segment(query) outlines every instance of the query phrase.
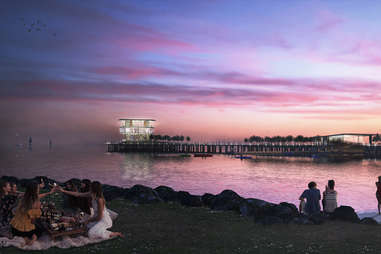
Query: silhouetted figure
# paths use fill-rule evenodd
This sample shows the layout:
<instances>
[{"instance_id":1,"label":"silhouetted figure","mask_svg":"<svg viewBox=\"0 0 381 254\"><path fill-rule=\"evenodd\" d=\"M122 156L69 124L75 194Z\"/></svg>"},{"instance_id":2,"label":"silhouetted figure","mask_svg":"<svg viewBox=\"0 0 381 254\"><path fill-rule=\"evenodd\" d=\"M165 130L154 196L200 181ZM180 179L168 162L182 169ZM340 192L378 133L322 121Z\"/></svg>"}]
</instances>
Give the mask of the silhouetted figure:
<instances>
[{"instance_id":1,"label":"silhouetted figure","mask_svg":"<svg viewBox=\"0 0 381 254\"><path fill-rule=\"evenodd\" d=\"M304 200L307 200L304 207L304 213L310 215L320 211L321 210L319 201L321 200L320 190L316 188L317 186L315 182L310 182L308 185L308 189L305 190L302 194L299 199L304 202Z\"/></svg>"},{"instance_id":2,"label":"silhouetted figure","mask_svg":"<svg viewBox=\"0 0 381 254\"><path fill-rule=\"evenodd\" d=\"M32 138L30 135L28 141L29 147L28 145L29 150L32 150Z\"/></svg>"},{"instance_id":3,"label":"silhouetted figure","mask_svg":"<svg viewBox=\"0 0 381 254\"><path fill-rule=\"evenodd\" d=\"M53 140L49 139L49 149L52 149L52 141Z\"/></svg>"}]
</instances>

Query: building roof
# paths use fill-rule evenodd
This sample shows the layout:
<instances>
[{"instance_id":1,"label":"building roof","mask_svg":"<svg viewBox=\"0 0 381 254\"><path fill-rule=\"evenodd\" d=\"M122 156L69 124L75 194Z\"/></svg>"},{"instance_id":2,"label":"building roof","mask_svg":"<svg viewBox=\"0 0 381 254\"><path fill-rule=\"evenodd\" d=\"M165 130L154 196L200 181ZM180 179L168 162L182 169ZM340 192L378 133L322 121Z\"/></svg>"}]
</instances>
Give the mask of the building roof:
<instances>
[{"instance_id":1,"label":"building roof","mask_svg":"<svg viewBox=\"0 0 381 254\"><path fill-rule=\"evenodd\" d=\"M325 137L340 136L346 135L351 136L372 136L377 134L371 134L355 133L341 133L339 134L334 134L323 136Z\"/></svg>"},{"instance_id":2,"label":"building roof","mask_svg":"<svg viewBox=\"0 0 381 254\"><path fill-rule=\"evenodd\" d=\"M122 118L118 120L134 120L149 121L157 121L153 119L144 119L130 118Z\"/></svg>"}]
</instances>

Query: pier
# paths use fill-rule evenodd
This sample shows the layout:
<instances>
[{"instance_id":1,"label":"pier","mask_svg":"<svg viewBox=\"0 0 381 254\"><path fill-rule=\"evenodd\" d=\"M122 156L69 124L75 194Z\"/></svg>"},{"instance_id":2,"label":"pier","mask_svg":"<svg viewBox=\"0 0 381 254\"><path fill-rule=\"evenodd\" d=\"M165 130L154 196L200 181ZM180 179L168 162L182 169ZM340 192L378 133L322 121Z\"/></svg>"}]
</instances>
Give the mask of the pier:
<instances>
[{"instance_id":1,"label":"pier","mask_svg":"<svg viewBox=\"0 0 381 254\"><path fill-rule=\"evenodd\" d=\"M315 143L305 144L289 144L267 143L243 144L196 143L178 142L129 142L127 143L119 143L107 144L108 148L107 147L108 152L119 152L126 153L135 152L158 153L174 153L197 154L214 154L237 155L248 155L271 156L303 156L301 157L327 156L335 152L336 146L333 144ZM381 146L371 145L364 145L360 147L363 149L362 154L364 158L381 158Z\"/></svg>"}]
</instances>

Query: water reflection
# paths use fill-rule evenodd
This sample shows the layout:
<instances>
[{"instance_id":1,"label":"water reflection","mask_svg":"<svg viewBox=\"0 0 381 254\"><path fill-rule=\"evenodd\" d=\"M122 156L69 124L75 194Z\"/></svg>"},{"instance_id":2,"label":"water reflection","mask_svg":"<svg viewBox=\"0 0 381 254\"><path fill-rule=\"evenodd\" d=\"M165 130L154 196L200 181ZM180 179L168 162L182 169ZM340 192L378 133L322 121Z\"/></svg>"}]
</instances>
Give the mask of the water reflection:
<instances>
[{"instance_id":1,"label":"water reflection","mask_svg":"<svg viewBox=\"0 0 381 254\"><path fill-rule=\"evenodd\" d=\"M143 154L134 153L130 154L125 154L122 167L121 174L123 179L126 179L134 181L148 181L153 178L154 164L153 158L152 156L148 154Z\"/></svg>"},{"instance_id":2,"label":"water reflection","mask_svg":"<svg viewBox=\"0 0 381 254\"><path fill-rule=\"evenodd\" d=\"M335 179L339 204L344 204L352 206L359 211L375 211L377 207L375 182L381 173L381 161L369 160L340 163L330 163L304 158L257 157L243 160L221 155L208 158L181 157L172 155L154 156L150 154L132 154L105 153L104 146L94 147L60 147L55 144L54 148L34 146L31 152L27 148L14 151L1 151L0 168L0 175L12 175L22 178L27 178L39 175L46 175L60 181L64 181L70 178L88 178L110 184L127 187L137 184L142 184L152 187L163 185L170 186L176 190L184 190L196 194L202 194L206 192L216 194L225 189L231 189L245 197L255 197L277 203L285 201L297 204L299 196L306 187L309 181L316 181L319 188L322 192L329 179Z\"/></svg>"}]
</instances>

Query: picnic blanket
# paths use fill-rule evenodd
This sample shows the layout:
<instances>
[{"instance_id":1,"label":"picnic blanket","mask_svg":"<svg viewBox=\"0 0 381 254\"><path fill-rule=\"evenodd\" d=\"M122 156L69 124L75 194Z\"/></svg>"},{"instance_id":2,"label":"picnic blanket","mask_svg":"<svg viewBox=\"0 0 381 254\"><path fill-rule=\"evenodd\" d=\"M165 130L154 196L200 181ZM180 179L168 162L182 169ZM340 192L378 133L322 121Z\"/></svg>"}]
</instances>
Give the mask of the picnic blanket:
<instances>
[{"instance_id":1,"label":"picnic blanket","mask_svg":"<svg viewBox=\"0 0 381 254\"><path fill-rule=\"evenodd\" d=\"M102 238L95 239L91 239L87 237L83 236L72 237L66 236L63 237L54 241L52 241L48 235L44 234L35 242L29 246L25 245L25 240L21 237L15 237L11 239L4 237L0 237L0 243L1 247L14 247L19 248L25 250L44 250L48 249L52 247L64 248L79 247L89 244L97 243L110 239L100 239Z\"/></svg>"},{"instance_id":2,"label":"picnic blanket","mask_svg":"<svg viewBox=\"0 0 381 254\"><path fill-rule=\"evenodd\" d=\"M0 236L0 248L3 247L14 247L19 248L25 250L45 250L51 248L51 247L64 248L80 247L85 245L90 244L98 243L103 241L113 239L111 238L107 239L97 238L90 238L86 236L75 236L77 237L64 236L58 239L53 242L48 234L44 233L40 238L30 246L26 246L23 237L17 237L9 238L4 236ZM118 215L118 213L108 209L111 219L115 220ZM0 235L5 233L0 230Z\"/></svg>"}]
</instances>

